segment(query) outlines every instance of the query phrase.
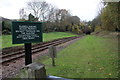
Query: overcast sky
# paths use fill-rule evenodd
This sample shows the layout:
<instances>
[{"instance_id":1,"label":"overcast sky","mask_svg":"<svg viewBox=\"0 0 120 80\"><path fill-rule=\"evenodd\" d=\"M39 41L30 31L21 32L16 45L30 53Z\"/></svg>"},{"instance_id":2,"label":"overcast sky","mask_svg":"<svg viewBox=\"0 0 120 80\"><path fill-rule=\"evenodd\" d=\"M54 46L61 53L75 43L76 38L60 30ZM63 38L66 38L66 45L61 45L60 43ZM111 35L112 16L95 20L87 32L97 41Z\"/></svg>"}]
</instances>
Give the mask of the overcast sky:
<instances>
[{"instance_id":1,"label":"overcast sky","mask_svg":"<svg viewBox=\"0 0 120 80\"><path fill-rule=\"evenodd\" d=\"M98 13L98 8L100 4L100 1L102 0L46 0L46 2L51 3L60 9L65 9L70 10L73 16L77 16L82 20L86 20L88 21L93 19ZM19 19L19 10L22 8L26 7L26 3L31 0L0 0L0 16L11 19Z\"/></svg>"}]
</instances>

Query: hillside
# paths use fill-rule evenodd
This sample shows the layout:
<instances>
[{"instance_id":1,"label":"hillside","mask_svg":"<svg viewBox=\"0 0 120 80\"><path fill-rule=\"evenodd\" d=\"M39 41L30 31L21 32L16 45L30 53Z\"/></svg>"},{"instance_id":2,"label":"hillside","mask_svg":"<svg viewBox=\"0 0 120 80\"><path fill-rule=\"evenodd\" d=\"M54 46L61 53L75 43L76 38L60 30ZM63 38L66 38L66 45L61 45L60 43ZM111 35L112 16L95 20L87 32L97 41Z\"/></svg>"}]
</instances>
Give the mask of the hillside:
<instances>
[{"instance_id":1,"label":"hillside","mask_svg":"<svg viewBox=\"0 0 120 80\"><path fill-rule=\"evenodd\" d=\"M11 19L5 18L0 16L0 21L13 21Z\"/></svg>"}]
</instances>

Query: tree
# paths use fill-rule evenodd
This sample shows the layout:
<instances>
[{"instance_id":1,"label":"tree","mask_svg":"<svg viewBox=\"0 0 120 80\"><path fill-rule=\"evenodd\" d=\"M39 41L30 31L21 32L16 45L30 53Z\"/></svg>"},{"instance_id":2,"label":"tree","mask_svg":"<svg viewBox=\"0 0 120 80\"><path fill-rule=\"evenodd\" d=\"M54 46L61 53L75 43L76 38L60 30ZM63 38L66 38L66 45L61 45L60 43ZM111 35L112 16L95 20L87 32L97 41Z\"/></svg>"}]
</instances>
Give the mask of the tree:
<instances>
[{"instance_id":1,"label":"tree","mask_svg":"<svg viewBox=\"0 0 120 80\"><path fill-rule=\"evenodd\" d=\"M2 21L2 34L11 34L12 21L11 21L5 20L7 21Z\"/></svg>"},{"instance_id":2,"label":"tree","mask_svg":"<svg viewBox=\"0 0 120 80\"><path fill-rule=\"evenodd\" d=\"M68 31L68 27L70 23L68 19L71 15L69 11L65 9L59 9L58 16L60 27L61 30L64 31Z\"/></svg>"},{"instance_id":3,"label":"tree","mask_svg":"<svg viewBox=\"0 0 120 80\"><path fill-rule=\"evenodd\" d=\"M92 31L95 31L95 28L99 26L99 30L103 29L102 28L101 15L102 14L97 14L99 15L95 17L91 22L92 23L89 23L92 28Z\"/></svg>"},{"instance_id":4,"label":"tree","mask_svg":"<svg viewBox=\"0 0 120 80\"><path fill-rule=\"evenodd\" d=\"M71 19L72 19L71 22L73 24L79 24L80 22L80 18L77 16L72 16Z\"/></svg>"},{"instance_id":5,"label":"tree","mask_svg":"<svg viewBox=\"0 0 120 80\"><path fill-rule=\"evenodd\" d=\"M120 31L119 22L120 24L120 18L119 20L120 16L120 2L106 2L103 0L103 3L101 4L102 6L100 10L99 8L99 12L98 16L97 16L92 20L91 25L94 31L94 29L101 31L99 30L117 31Z\"/></svg>"},{"instance_id":6,"label":"tree","mask_svg":"<svg viewBox=\"0 0 120 80\"><path fill-rule=\"evenodd\" d=\"M74 25L78 26L80 22L80 18L76 16L72 16L68 10L64 9L59 9L54 6L53 5L48 3L43 0L42 1L40 0L31 0L33 1L29 1L27 4L27 8L28 8L30 13L32 13L28 16L31 17L32 21L38 21L36 20L44 22L43 25L44 25L43 30L44 32L57 31L72 31L72 25ZM23 15L22 15L23 13L24 14L24 10L22 9L20 13L22 14L21 15L22 17ZM76 28L79 29L79 27Z\"/></svg>"},{"instance_id":7,"label":"tree","mask_svg":"<svg viewBox=\"0 0 120 80\"><path fill-rule=\"evenodd\" d=\"M119 12L119 6L120 6L118 2L110 2L105 5L106 7L103 9L101 17L102 22L102 26L105 30L114 31L117 29L120 30L119 26L118 28L119 24L119 19L118 18L120 17Z\"/></svg>"},{"instance_id":8,"label":"tree","mask_svg":"<svg viewBox=\"0 0 120 80\"><path fill-rule=\"evenodd\" d=\"M22 8L21 10L20 8L19 14L21 22L22 21L28 20L27 19L27 15L24 8Z\"/></svg>"},{"instance_id":9,"label":"tree","mask_svg":"<svg viewBox=\"0 0 120 80\"><path fill-rule=\"evenodd\" d=\"M64 9L58 9L54 7L52 7L48 15L48 21L49 23L53 23L51 27L55 28L54 29L54 30L61 31L68 31L68 25L70 24L68 18L69 17L71 16L70 12L68 10Z\"/></svg>"},{"instance_id":10,"label":"tree","mask_svg":"<svg viewBox=\"0 0 120 80\"><path fill-rule=\"evenodd\" d=\"M46 17L47 19L47 21L54 22L56 20L55 16L58 9L54 6L53 5L49 5L49 10Z\"/></svg>"},{"instance_id":11,"label":"tree","mask_svg":"<svg viewBox=\"0 0 120 80\"><path fill-rule=\"evenodd\" d=\"M45 16L49 8L49 4L47 2L39 0L33 0L29 2L28 1L27 6L30 11L35 17L36 18L37 18L41 21L45 21Z\"/></svg>"}]
</instances>

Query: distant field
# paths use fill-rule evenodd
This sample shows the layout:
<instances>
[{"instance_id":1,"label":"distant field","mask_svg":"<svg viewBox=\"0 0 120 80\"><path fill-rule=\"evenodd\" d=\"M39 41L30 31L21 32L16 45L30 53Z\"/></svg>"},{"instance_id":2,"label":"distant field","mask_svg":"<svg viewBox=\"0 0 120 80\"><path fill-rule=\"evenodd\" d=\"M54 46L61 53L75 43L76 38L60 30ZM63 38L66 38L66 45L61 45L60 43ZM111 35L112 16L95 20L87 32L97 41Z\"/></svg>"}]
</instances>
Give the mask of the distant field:
<instances>
[{"instance_id":1,"label":"distant field","mask_svg":"<svg viewBox=\"0 0 120 80\"><path fill-rule=\"evenodd\" d=\"M56 61L56 67L52 67L51 65L51 61L50 57L48 60L48 58L43 61L44 64L46 65L47 73L48 74L56 76L71 78L114 78L118 77L118 44L118 39L114 37L115 38L105 38L93 36L89 35L73 44L68 47L60 52L58 54Z\"/></svg>"},{"instance_id":2,"label":"distant field","mask_svg":"<svg viewBox=\"0 0 120 80\"><path fill-rule=\"evenodd\" d=\"M75 34L64 32L52 32L50 33L43 33L43 41L48 41L60 38L66 37L77 36ZM2 48L14 46L24 45L22 44L13 45L12 42L12 36L10 35L3 35L1 39L0 37L0 41L2 38Z\"/></svg>"}]
</instances>

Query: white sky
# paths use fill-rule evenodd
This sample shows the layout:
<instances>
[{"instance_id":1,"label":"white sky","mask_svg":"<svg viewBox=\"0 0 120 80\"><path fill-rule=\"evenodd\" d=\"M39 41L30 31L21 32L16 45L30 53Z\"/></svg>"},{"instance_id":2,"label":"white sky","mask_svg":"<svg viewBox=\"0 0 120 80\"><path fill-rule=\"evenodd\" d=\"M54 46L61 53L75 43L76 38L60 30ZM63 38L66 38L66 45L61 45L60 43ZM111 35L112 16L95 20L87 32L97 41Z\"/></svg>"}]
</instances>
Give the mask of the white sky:
<instances>
[{"instance_id":1,"label":"white sky","mask_svg":"<svg viewBox=\"0 0 120 80\"><path fill-rule=\"evenodd\" d=\"M45 1L51 3L60 9L65 9L70 10L73 16L77 16L82 20L86 20L88 21L93 19L98 13L98 5L100 4L100 0L47 0ZM26 7L27 4L26 3L31 0L0 0L0 16L11 19L19 19L19 10L22 8Z\"/></svg>"}]
</instances>

